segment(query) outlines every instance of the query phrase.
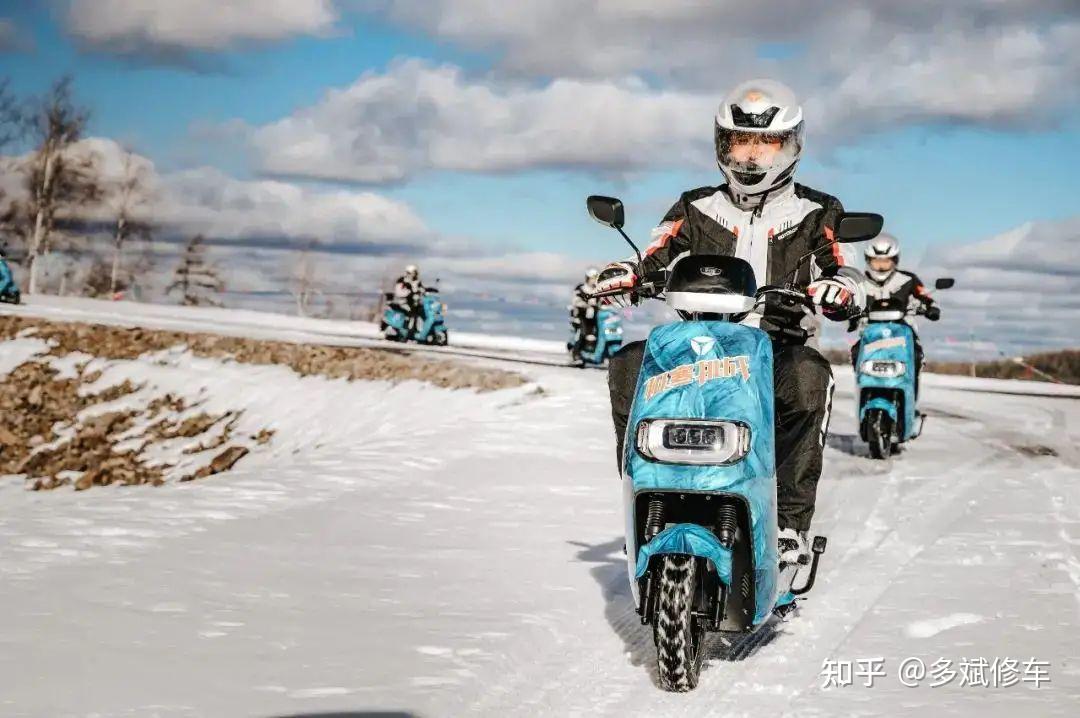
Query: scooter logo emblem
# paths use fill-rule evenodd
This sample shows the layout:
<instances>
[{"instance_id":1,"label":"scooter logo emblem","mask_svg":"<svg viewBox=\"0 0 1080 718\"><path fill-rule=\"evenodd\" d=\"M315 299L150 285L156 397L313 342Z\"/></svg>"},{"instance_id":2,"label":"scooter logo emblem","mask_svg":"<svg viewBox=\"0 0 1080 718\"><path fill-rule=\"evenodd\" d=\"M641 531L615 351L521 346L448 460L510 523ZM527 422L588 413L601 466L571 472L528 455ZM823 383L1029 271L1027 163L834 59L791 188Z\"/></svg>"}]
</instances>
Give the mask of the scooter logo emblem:
<instances>
[{"instance_id":1,"label":"scooter logo emblem","mask_svg":"<svg viewBox=\"0 0 1080 718\"><path fill-rule=\"evenodd\" d=\"M715 341L712 337L704 336L701 336L690 339L692 349L698 356L702 356L710 352L714 348Z\"/></svg>"}]
</instances>

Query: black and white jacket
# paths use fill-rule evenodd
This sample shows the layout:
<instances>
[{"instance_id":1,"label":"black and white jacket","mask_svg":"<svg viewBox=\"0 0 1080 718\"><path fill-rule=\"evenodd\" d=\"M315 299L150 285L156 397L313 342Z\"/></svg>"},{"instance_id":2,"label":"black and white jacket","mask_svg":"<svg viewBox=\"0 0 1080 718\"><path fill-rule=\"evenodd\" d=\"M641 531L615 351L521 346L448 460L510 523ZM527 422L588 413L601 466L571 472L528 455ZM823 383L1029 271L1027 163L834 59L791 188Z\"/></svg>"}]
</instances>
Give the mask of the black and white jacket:
<instances>
[{"instance_id":1,"label":"black and white jacket","mask_svg":"<svg viewBox=\"0 0 1080 718\"><path fill-rule=\"evenodd\" d=\"M683 193L652 234L652 242L645 252L638 276L666 268L686 254L719 254L745 259L752 266L759 286L782 284L794 273L794 284L802 289L821 277L833 278L845 285L861 301L861 273L851 267L852 253L847 246L835 242L835 225L843 210L841 202L832 196L793 182L763 195L744 198L732 195L727 185L694 189ZM811 259L798 266L798 260L809 252L821 249Z\"/></svg>"}]
</instances>

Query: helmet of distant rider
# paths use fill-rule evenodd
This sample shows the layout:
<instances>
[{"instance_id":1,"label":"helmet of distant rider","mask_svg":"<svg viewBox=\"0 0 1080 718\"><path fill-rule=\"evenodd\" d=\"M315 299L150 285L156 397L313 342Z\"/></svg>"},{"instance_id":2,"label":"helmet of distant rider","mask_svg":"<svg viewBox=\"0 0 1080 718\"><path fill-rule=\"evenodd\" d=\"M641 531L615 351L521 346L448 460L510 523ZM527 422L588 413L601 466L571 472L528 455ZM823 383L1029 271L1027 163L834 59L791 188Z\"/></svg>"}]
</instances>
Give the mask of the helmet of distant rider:
<instances>
[{"instance_id":1,"label":"helmet of distant rider","mask_svg":"<svg viewBox=\"0 0 1080 718\"><path fill-rule=\"evenodd\" d=\"M767 79L746 81L733 89L724 99L715 118L714 135L717 162L729 185L735 192L747 195L758 195L782 185L792 177L801 154L803 143L803 111L791 89L779 82Z\"/></svg>"},{"instance_id":2,"label":"helmet of distant rider","mask_svg":"<svg viewBox=\"0 0 1080 718\"><path fill-rule=\"evenodd\" d=\"M599 273L598 269L594 267L591 267L586 270L585 281L586 285L591 287L595 285L598 279Z\"/></svg>"},{"instance_id":3,"label":"helmet of distant rider","mask_svg":"<svg viewBox=\"0 0 1080 718\"><path fill-rule=\"evenodd\" d=\"M405 271L405 278L412 280L418 278L419 272L417 265L411 264L406 266Z\"/></svg>"},{"instance_id":4,"label":"helmet of distant rider","mask_svg":"<svg viewBox=\"0 0 1080 718\"><path fill-rule=\"evenodd\" d=\"M868 244L864 251L864 257L866 261L868 276L875 281L882 284L888 280L896 270L900 256L898 240L890 234L882 233Z\"/></svg>"}]
</instances>

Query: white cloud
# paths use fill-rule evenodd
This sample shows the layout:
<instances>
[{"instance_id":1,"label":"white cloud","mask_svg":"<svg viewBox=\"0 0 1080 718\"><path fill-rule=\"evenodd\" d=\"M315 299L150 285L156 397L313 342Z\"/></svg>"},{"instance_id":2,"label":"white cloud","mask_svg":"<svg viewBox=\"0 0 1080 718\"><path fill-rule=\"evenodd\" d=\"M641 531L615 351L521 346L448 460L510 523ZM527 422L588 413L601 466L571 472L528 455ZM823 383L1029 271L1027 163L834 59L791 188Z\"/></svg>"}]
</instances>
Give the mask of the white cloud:
<instances>
[{"instance_id":1,"label":"white cloud","mask_svg":"<svg viewBox=\"0 0 1080 718\"><path fill-rule=\"evenodd\" d=\"M17 28L11 20L7 18L0 18L0 52L16 49L19 45Z\"/></svg>"},{"instance_id":2,"label":"white cloud","mask_svg":"<svg viewBox=\"0 0 1080 718\"><path fill-rule=\"evenodd\" d=\"M959 0L948 3L901 3L854 0L778 0L750 3L680 0L658 3L647 0L530 0L497 6L488 0L385 0L369 7L396 22L469 47L495 52L500 70L515 76L607 79L628 76L655 77L665 87L703 93L715 102L726 89L749 76L774 76L792 85L808 102L809 129L834 140L850 131L864 132L917 122L961 122L1043 127L1055 121L1054 110L1076 103L1080 57L1074 49L1080 41L1080 6L1073 0Z\"/></svg>"},{"instance_id":3,"label":"white cloud","mask_svg":"<svg viewBox=\"0 0 1080 718\"><path fill-rule=\"evenodd\" d=\"M941 292L938 298L942 308L942 319L938 324L923 322L926 339L947 354L963 354L972 340L1008 356L1037 350L1080 346L1080 268L1075 261L1075 248L1080 241L1080 215L1063 220L1031 222L981 242L933 252L925 259L918 273L928 284L941 275L956 277L956 288Z\"/></svg>"},{"instance_id":4,"label":"white cloud","mask_svg":"<svg viewBox=\"0 0 1080 718\"><path fill-rule=\"evenodd\" d=\"M871 61L885 38L897 36L923 37L923 48L932 53L939 34L972 33L1008 26L1047 27L1070 17L1075 20L1078 10L1074 0L957 0L947 3L897 3L879 0L768 0L752 3L702 0L523 0L510 4L485 0L370 0L353 3L401 24L472 49L494 52L505 71L532 76L606 77L646 73L677 82L698 81L703 87L715 87L717 78L756 63L762 43L806 50L804 66L830 69L830 56L851 51Z\"/></svg>"},{"instance_id":5,"label":"white cloud","mask_svg":"<svg viewBox=\"0 0 1080 718\"><path fill-rule=\"evenodd\" d=\"M1062 110L1080 99L1074 79L1080 71L1080 57L1074 49L1080 42L1080 22L1075 21L1047 27L1021 22L998 26L947 27L916 32L899 32L881 37L871 53L865 47L840 45L830 56L828 66L834 82L813 81L807 100L808 117L816 117L822 133L843 141L842 132L862 133L911 124L936 122L1043 129L1061 124Z\"/></svg>"},{"instance_id":6,"label":"white cloud","mask_svg":"<svg viewBox=\"0 0 1080 718\"><path fill-rule=\"evenodd\" d=\"M333 3L328 0L135 0L71 0L67 18L68 32L94 49L116 54L180 55L192 50L218 51L242 41L273 41L300 35L325 35L333 29L337 16Z\"/></svg>"},{"instance_id":7,"label":"white cloud","mask_svg":"<svg viewBox=\"0 0 1080 718\"><path fill-rule=\"evenodd\" d=\"M756 58L759 43L776 40L766 29L779 10L775 3L764 10L740 9L748 34L733 33L731 22L718 19L716 5L684 2L652 9L636 3L599 4L579 17L562 5L515 4L498 13L498 24L482 19L484 3L442 5L432 14L414 13L428 31L477 44L507 42L505 62L517 69L523 52L551 53L550 61L528 65L537 77L501 74L470 76L459 67L412 60L397 63L382 73L367 72L348 87L331 90L318 103L249 132L255 166L269 174L374 183L402 181L424 170L502 172L555 167L609 173L711 164L711 119L724 90L753 74L770 74L791 83L803 97L811 141L827 147L847 144L869 134L915 124L959 124L1036 129L1056 126L1080 97L1075 78L1080 72L1080 19L1040 25L1013 17L1014 3L1002 2L993 23L927 15L922 23L856 8L824 25L800 3L783 28L805 15L805 33L778 38L797 46L795 57L782 62ZM639 79L659 72L660 85ZM394 4L397 19L413 17ZM568 73L546 79L548 70ZM565 32L545 31L563 25Z\"/></svg>"},{"instance_id":8,"label":"white cloud","mask_svg":"<svg viewBox=\"0 0 1080 718\"><path fill-rule=\"evenodd\" d=\"M538 86L467 78L460 68L412 60L396 64L385 74L366 73L348 88L330 91L318 104L251 132L251 142L259 169L271 174L376 183L400 180L425 169L501 172L538 167L578 167L620 171L701 162L701 149L710 143L711 100L678 92L652 91L639 81L556 80Z\"/></svg>"},{"instance_id":9,"label":"white cloud","mask_svg":"<svg viewBox=\"0 0 1080 718\"><path fill-rule=\"evenodd\" d=\"M172 233L203 233L214 239L241 242L268 241L297 246L312 240L329 245L347 245L357 251L415 250L433 239L433 233L407 204L376 193L341 189L317 189L282 181L237 179L209 166L169 173L159 173L150 159L133 153L133 165L142 171L149 200L135 212ZM124 174L124 149L112 139L94 137L80 141L70 151L76 155L94 155L102 184L107 188L115 187ZM114 216L109 192L103 204L78 210L78 219L107 221ZM13 198L26 194L18 173L5 171L0 187ZM25 162L25 157L8 161Z\"/></svg>"},{"instance_id":10,"label":"white cloud","mask_svg":"<svg viewBox=\"0 0 1080 718\"><path fill-rule=\"evenodd\" d=\"M200 168L167 175L163 180L166 192L162 216L166 221L220 238L278 237L295 240L309 238L332 244L391 244L401 246L414 246L432 234L406 204L374 193L339 190L315 190L285 182L265 180L238 180L211 168Z\"/></svg>"},{"instance_id":11,"label":"white cloud","mask_svg":"<svg viewBox=\"0 0 1080 718\"><path fill-rule=\"evenodd\" d=\"M209 167L161 174L148 158L134 153L132 163L144 173L152 200L141 207L138 214L158 227L151 243L128 251L147 253L153 260L153 271L139 277L142 299L168 301L163 295L187 237L198 232L208 236L208 258L217 264L230 292L225 298L231 306L293 311L289 288L303 249L316 240L310 252L321 292L338 302L373 301L380 286L398 275L407 263L419 262L425 281L439 279L451 304L467 309L457 326L530 334L529 326L556 324L555 335L561 334L564 309L571 288L582 278L587 262L560 254L484 248L470 239L436 235L407 205L376 193L338 189L318 189L283 181L236 179ZM80 156L95 155L102 183L112 187L125 175L124 149L111 139L94 137L81 141L71 151ZM94 253L109 256L108 225L115 216L107 204L83 209L65 219L89 222L91 235L98 231L97 222L104 223L100 242L88 242L80 261L88 271ZM64 270L73 260L59 253L46 260L49 287L55 292ZM16 172L0 172L0 186L15 200L26 194ZM28 158L1 158L18 163Z\"/></svg>"}]
</instances>

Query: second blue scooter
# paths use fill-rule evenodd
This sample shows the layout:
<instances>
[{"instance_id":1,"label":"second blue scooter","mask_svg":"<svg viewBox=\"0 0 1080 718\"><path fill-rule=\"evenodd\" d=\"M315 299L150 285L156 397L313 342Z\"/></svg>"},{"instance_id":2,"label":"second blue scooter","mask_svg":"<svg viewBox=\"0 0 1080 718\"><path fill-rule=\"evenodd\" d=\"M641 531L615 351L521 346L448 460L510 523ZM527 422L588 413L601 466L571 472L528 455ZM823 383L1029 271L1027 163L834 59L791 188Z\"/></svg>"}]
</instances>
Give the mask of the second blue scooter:
<instances>
[{"instance_id":1,"label":"second blue scooter","mask_svg":"<svg viewBox=\"0 0 1080 718\"><path fill-rule=\"evenodd\" d=\"M861 333L855 364L860 437L868 443L871 457L882 460L899 451L900 445L920 436L925 418L917 409L917 374L920 368L916 358L914 329L905 321L908 309L886 299L870 304L865 317L866 323ZM949 277L936 280L935 288L940 290L952 287L955 281Z\"/></svg>"}]
</instances>

